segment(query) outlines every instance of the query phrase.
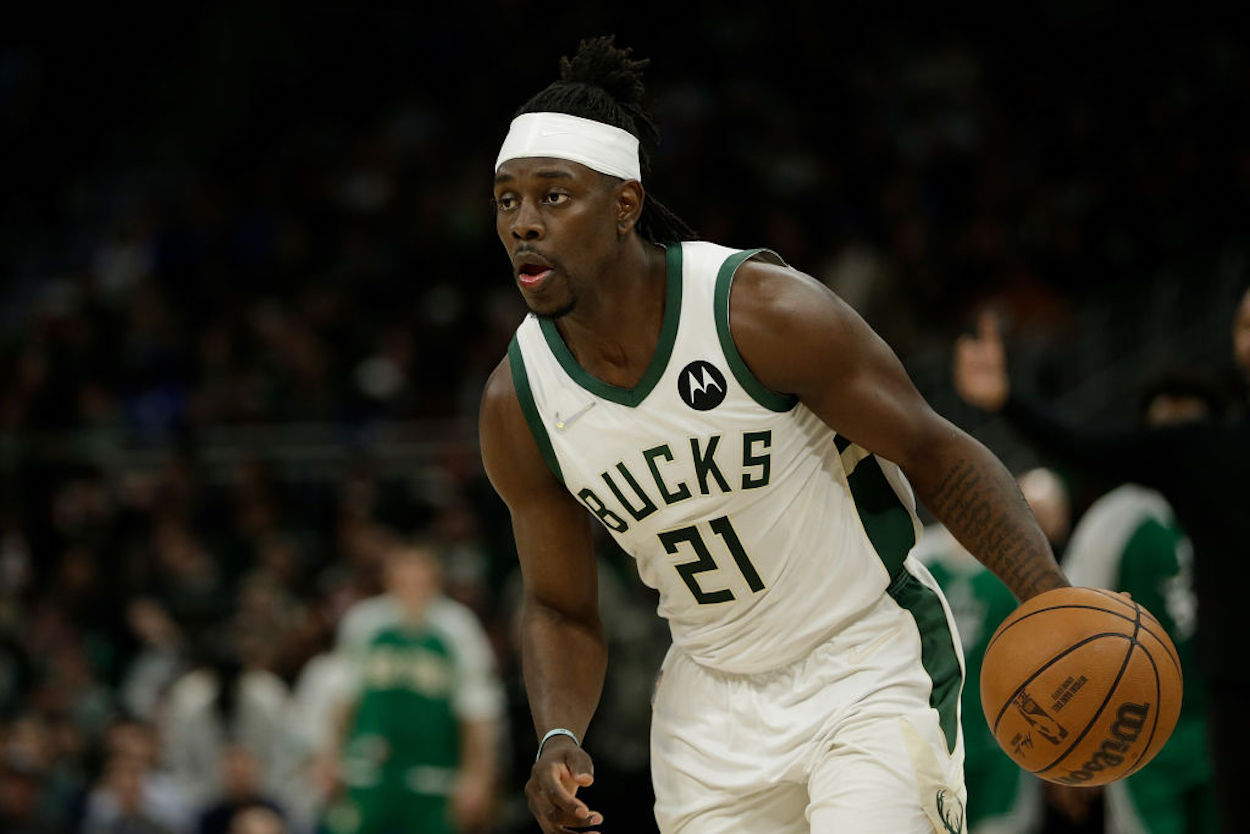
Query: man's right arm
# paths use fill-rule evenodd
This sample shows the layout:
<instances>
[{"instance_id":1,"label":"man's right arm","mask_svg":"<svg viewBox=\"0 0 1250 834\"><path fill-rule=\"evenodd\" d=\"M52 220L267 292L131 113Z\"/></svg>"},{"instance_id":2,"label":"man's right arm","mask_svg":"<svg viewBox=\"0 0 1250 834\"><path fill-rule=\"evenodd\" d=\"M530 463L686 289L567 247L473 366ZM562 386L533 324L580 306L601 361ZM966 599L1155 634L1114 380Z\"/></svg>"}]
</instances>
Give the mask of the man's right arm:
<instances>
[{"instance_id":1,"label":"man's right arm","mask_svg":"<svg viewBox=\"0 0 1250 834\"><path fill-rule=\"evenodd\" d=\"M598 610L597 571L589 513L571 496L546 465L520 407L506 360L493 371L483 394L479 425L482 460L489 479L509 509L524 583L520 625L523 674L538 737L552 729L564 727L583 739L601 695L608 653ZM531 809L546 832L558 830L557 826L597 824L599 817L575 797L576 789L591 783L594 771L588 756L563 735L549 740L526 788Z\"/></svg>"}]
</instances>

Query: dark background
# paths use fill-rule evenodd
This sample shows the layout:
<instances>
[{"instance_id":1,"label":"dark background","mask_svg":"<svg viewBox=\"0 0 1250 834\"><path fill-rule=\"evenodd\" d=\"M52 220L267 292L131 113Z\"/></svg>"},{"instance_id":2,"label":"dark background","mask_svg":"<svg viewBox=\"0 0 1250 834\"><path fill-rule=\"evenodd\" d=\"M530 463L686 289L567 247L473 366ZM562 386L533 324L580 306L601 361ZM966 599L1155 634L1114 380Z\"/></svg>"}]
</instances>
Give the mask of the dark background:
<instances>
[{"instance_id":1,"label":"dark background","mask_svg":"<svg viewBox=\"0 0 1250 834\"><path fill-rule=\"evenodd\" d=\"M157 600L189 643L225 625L267 630L269 650L250 657L291 685L326 640L345 601L377 590L375 533L433 530L450 542L449 588L483 616L518 697L508 618L515 560L503 510L480 475L473 429L479 391L523 313L494 233L488 198L492 163L514 109L550 80L581 37L610 33L648 59L648 98L663 132L648 188L707 238L730 246L767 246L840 292L891 343L934 406L985 441L1017 472L1037 460L1000 422L960 405L949 388L949 346L983 308L1001 313L1021 380L1087 420L1126 421L1144 375L1178 361L1227 373L1232 305L1245 286L1250 144L1238 125L1250 93L1246 40L1234 26L1171 3L1122 12L1112 3L1052 3L971 13L905 6L775 3L738 11L721 4L546 5L509 2L381 10L251 3L29 12L0 35L0 712L0 741L11 744L32 726L56 739L35 769L71 797L97 779L91 758L144 641L127 617L134 600ZM644 830L649 800L642 749L649 675L666 639L621 557L605 541L604 562L621 573L620 670L588 743L603 745L602 806L619 831ZM532 745L523 702L516 696L500 831L525 829L518 793ZM266 623L244 597L260 580L286 619ZM49 811L52 827L73 828L72 818Z\"/></svg>"}]
</instances>

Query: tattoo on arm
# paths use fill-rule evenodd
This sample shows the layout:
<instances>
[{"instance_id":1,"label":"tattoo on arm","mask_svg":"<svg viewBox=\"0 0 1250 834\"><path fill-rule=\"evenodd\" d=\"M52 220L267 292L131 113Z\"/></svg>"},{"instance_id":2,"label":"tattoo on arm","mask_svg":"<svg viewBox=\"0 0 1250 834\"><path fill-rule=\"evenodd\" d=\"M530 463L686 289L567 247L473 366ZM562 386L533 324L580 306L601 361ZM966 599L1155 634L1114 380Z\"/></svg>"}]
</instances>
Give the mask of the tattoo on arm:
<instances>
[{"instance_id":1,"label":"tattoo on arm","mask_svg":"<svg viewBox=\"0 0 1250 834\"><path fill-rule=\"evenodd\" d=\"M932 496L929 506L952 534L1007 585L1017 597L1022 600L1064 583L1050 548L1016 484L1004 470L1001 474L983 463L964 458L950 468Z\"/></svg>"}]
</instances>

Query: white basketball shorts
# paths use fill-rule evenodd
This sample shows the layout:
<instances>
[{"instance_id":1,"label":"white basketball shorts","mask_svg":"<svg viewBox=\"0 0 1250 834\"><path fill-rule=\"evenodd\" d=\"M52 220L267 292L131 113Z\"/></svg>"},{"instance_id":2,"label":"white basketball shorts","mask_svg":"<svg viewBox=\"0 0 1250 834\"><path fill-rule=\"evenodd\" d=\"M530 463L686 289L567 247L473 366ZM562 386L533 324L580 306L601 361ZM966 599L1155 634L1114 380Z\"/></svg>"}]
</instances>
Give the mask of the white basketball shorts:
<instances>
[{"instance_id":1,"label":"white basketball shorts","mask_svg":"<svg viewBox=\"0 0 1250 834\"><path fill-rule=\"evenodd\" d=\"M744 676L721 673L699 665L674 646L664 661L654 701L651 748L656 817L662 834L929 834L963 834L966 796L963 778L963 745L958 710L964 665L950 611L927 570L908 559L907 569L866 615L797 662L764 674Z\"/></svg>"}]
</instances>

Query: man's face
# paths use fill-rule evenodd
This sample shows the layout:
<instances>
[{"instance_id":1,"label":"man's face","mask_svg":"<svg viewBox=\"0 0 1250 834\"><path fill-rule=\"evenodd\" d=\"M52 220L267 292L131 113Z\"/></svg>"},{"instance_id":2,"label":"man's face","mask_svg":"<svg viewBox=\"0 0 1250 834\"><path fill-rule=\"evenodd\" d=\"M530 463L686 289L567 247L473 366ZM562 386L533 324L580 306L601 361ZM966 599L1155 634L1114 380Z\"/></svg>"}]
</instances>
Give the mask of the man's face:
<instances>
[{"instance_id":1,"label":"man's face","mask_svg":"<svg viewBox=\"0 0 1250 834\"><path fill-rule=\"evenodd\" d=\"M389 555L385 568L385 581L387 589L405 608L422 608L439 590L439 578L435 565L436 555L418 548L403 547Z\"/></svg>"},{"instance_id":2,"label":"man's face","mask_svg":"<svg viewBox=\"0 0 1250 834\"><path fill-rule=\"evenodd\" d=\"M615 191L610 179L578 163L560 159L537 157L510 160L502 165L496 175L493 193L495 206L497 232L512 262L514 277L528 307L540 317L555 318L568 314L577 306L579 296L616 256L619 242Z\"/></svg>"},{"instance_id":3,"label":"man's face","mask_svg":"<svg viewBox=\"0 0 1250 834\"><path fill-rule=\"evenodd\" d=\"M1234 358L1237 365L1246 379L1250 381L1250 289L1243 296L1236 315L1233 328Z\"/></svg>"}]
</instances>

